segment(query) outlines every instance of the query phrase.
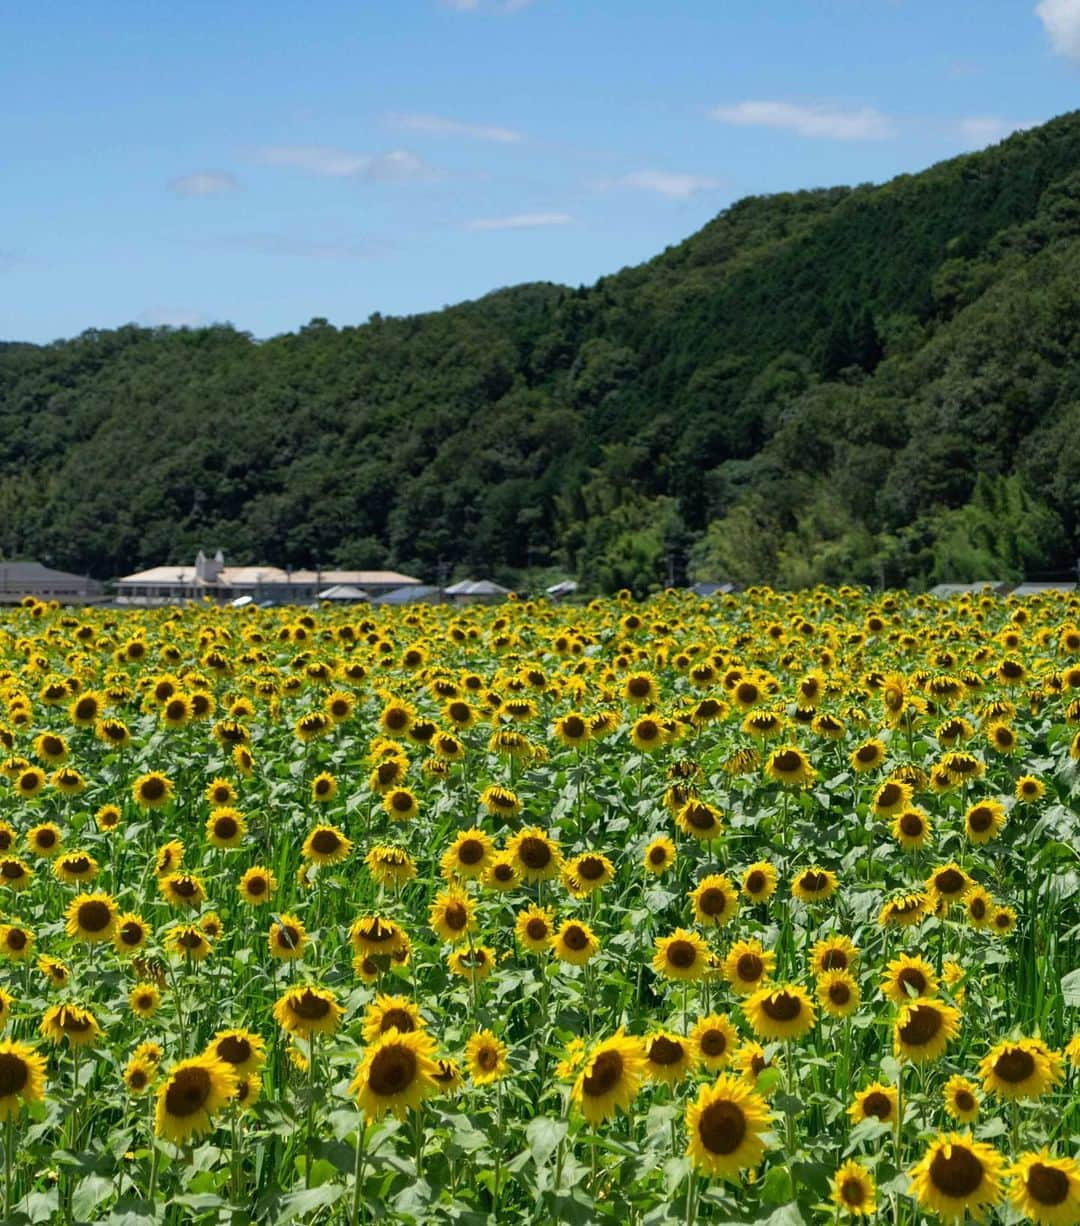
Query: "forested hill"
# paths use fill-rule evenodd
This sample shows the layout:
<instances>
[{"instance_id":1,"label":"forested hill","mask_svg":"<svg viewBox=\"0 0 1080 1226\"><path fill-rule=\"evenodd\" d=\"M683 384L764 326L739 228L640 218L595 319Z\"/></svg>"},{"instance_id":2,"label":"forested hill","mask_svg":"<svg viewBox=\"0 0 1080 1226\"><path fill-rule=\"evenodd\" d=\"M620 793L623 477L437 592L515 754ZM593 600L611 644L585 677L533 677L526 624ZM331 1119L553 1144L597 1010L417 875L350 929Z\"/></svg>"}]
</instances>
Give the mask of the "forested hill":
<instances>
[{"instance_id":1,"label":"forested hill","mask_svg":"<svg viewBox=\"0 0 1080 1226\"><path fill-rule=\"evenodd\" d=\"M335 328L320 320L264 343L231 328L94 331L50 346L0 345L0 550L105 577L222 546L232 561L359 566L388 564L432 579L467 572L521 580L524 568L564 567L594 588L645 587L685 575L787 584L850 580L921 583L942 578L1017 577L1067 569L1080 550L1080 111L991 148L885 184L744 199L658 258L580 289L529 283L436 313Z\"/></svg>"}]
</instances>

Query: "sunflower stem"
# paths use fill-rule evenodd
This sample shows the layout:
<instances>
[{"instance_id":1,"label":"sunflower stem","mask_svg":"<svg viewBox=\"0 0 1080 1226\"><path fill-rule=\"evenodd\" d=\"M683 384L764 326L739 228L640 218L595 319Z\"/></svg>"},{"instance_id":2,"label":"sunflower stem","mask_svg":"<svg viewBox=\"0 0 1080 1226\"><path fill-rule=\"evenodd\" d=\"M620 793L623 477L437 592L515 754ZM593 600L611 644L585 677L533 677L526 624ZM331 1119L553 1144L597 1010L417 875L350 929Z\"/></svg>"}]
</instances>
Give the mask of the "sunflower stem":
<instances>
[{"instance_id":1,"label":"sunflower stem","mask_svg":"<svg viewBox=\"0 0 1080 1226\"><path fill-rule=\"evenodd\" d=\"M694 1226L696 1218L697 1198L697 1181L695 1173L692 1168L688 1175L688 1183L686 1203L686 1226Z\"/></svg>"},{"instance_id":2,"label":"sunflower stem","mask_svg":"<svg viewBox=\"0 0 1080 1226\"><path fill-rule=\"evenodd\" d=\"M313 1146L316 1067L316 1055L317 1043L316 1032L312 1031L308 1037L308 1098L306 1110L306 1121L305 1130L307 1154L305 1164L305 1188L311 1188Z\"/></svg>"},{"instance_id":3,"label":"sunflower stem","mask_svg":"<svg viewBox=\"0 0 1080 1226\"><path fill-rule=\"evenodd\" d=\"M360 1219L360 1212L361 1208L364 1156L364 1146L366 1129L364 1117L361 1113L359 1117L354 1162L354 1184L350 1215L350 1226L356 1226Z\"/></svg>"},{"instance_id":4,"label":"sunflower stem","mask_svg":"<svg viewBox=\"0 0 1080 1226\"><path fill-rule=\"evenodd\" d=\"M496 1136L493 1177L493 1216L497 1222L498 1219L500 1182L502 1158L503 1105L502 1086L501 1078L496 1084Z\"/></svg>"},{"instance_id":5,"label":"sunflower stem","mask_svg":"<svg viewBox=\"0 0 1080 1226\"><path fill-rule=\"evenodd\" d=\"M5 1122L4 1157L5 1170L4 1189L4 1220L9 1221L11 1217L13 1152L14 1146L14 1116L9 1114Z\"/></svg>"}]
</instances>

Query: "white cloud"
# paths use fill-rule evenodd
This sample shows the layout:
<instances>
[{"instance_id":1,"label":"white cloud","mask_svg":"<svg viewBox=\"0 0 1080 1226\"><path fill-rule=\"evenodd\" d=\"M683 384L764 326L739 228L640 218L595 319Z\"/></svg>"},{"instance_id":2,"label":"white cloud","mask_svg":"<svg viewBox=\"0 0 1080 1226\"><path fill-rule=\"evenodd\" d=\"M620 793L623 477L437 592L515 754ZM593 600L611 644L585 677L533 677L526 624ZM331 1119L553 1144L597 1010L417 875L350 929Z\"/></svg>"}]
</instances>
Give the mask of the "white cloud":
<instances>
[{"instance_id":1,"label":"white cloud","mask_svg":"<svg viewBox=\"0 0 1080 1226\"><path fill-rule=\"evenodd\" d=\"M1026 122L1015 122L991 116L961 118L956 125L967 149L980 149L1003 140L1012 133L1030 128L1033 124Z\"/></svg>"},{"instance_id":2,"label":"white cloud","mask_svg":"<svg viewBox=\"0 0 1080 1226\"><path fill-rule=\"evenodd\" d=\"M295 168L320 177L337 178L355 178L377 183L392 182L426 181L436 177L435 172L416 155L404 150L398 150L374 156L322 145L304 145L300 146L268 146L256 151L256 158L265 164Z\"/></svg>"},{"instance_id":3,"label":"white cloud","mask_svg":"<svg viewBox=\"0 0 1080 1226\"><path fill-rule=\"evenodd\" d=\"M887 116L872 108L847 110L825 105L800 105L779 101L758 100L717 107L710 112L712 118L720 122L740 126L765 127L792 131L802 136L847 141L880 140L890 138L894 131L892 122Z\"/></svg>"},{"instance_id":4,"label":"white cloud","mask_svg":"<svg viewBox=\"0 0 1080 1226\"><path fill-rule=\"evenodd\" d=\"M537 213L524 213L498 218L475 219L468 222L466 228L472 231L491 231L524 229L571 224L573 218L569 214L561 212L539 212Z\"/></svg>"},{"instance_id":5,"label":"white cloud","mask_svg":"<svg viewBox=\"0 0 1080 1226\"><path fill-rule=\"evenodd\" d=\"M223 194L238 190L239 184L231 173L218 170L207 170L172 179L167 186L174 194L187 198L196 198Z\"/></svg>"},{"instance_id":6,"label":"white cloud","mask_svg":"<svg viewBox=\"0 0 1080 1226\"><path fill-rule=\"evenodd\" d=\"M146 327L196 327L206 322L205 316L199 312L170 306L152 306L141 312L136 318L136 322Z\"/></svg>"},{"instance_id":7,"label":"white cloud","mask_svg":"<svg viewBox=\"0 0 1080 1226\"><path fill-rule=\"evenodd\" d=\"M1034 11L1041 21L1056 52L1069 58L1080 61L1080 0L1040 0Z\"/></svg>"},{"instance_id":8,"label":"white cloud","mask_svg":"<svg viewBox=\"0 0 1080 1226\"><path fill-rule=\"evenodd\" d=\"M522 133L515 130L496 126L474 124L428 114L394 114L389 117L391 123L397 127L438 136L459 137L499 143L516 143L523 139Z\"/></svg>"},{"instance_id":9,"label":"white cloud","mask_svg":"<svg viewBox=\"0 0 1080 1226\"><path fill-rule=\"evenodd\" d=\"M686 199L699 192L715 190L722 185L720 181L714 178L692 174L651 170L644 170L630 173L614 181L613 186L630 188L650 191L672 199Z\"/></svg>"}]
</instances>

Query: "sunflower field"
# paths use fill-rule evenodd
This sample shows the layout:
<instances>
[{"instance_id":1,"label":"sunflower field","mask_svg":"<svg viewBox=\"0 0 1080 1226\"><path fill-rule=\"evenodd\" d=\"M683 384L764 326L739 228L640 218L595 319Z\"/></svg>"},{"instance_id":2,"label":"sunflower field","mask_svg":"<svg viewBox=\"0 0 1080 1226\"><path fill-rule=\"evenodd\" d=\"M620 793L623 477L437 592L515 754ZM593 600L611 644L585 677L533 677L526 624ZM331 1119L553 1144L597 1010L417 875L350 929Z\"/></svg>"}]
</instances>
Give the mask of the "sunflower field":
<instances>
[{"instance_id":1,"label":"sunflower field","mask_svg":"<svg viewBox=\"0 0 1080 1226\"><path fill-rule=\"evenodd\" d=\"M705 602L681 592L568 607L514 600L492 608L71 610L29 601L0 613L0 1129L3 1223L727 1223L868 1220L1080 1224L1080 595L951 599L845 590L751 591Z\"/></svg>"}]
</instances>

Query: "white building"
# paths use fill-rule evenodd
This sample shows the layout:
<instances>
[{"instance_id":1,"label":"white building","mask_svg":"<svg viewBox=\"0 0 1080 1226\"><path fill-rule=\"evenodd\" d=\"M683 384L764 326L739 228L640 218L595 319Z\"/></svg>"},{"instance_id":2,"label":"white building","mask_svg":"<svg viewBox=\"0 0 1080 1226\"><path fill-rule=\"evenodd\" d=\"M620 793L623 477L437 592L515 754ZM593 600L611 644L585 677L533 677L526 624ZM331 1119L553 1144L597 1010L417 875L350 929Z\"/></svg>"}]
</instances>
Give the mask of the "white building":
<instances>
[{"instance_id":1,"label":"white building","mask_svg":"<svg viewBox=\"0 0 1080 1226\"><path fill-rule=\"evenodd\" d=\"M192 566L159 566L121 578L116 583L116 599L118 604L167 605L205 599L224 603L247 595L257 602L272 602L278 604L311 604L320 592L335 585L346 585L361 589L370 596L421 583L418 579L390 571L301 570L289 571L273 566L227 566L220 550L209 560L201 550Z\"/></svg>"}]
</instances>

